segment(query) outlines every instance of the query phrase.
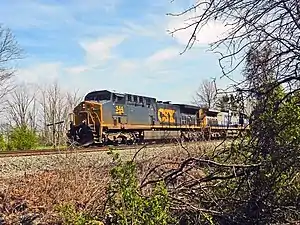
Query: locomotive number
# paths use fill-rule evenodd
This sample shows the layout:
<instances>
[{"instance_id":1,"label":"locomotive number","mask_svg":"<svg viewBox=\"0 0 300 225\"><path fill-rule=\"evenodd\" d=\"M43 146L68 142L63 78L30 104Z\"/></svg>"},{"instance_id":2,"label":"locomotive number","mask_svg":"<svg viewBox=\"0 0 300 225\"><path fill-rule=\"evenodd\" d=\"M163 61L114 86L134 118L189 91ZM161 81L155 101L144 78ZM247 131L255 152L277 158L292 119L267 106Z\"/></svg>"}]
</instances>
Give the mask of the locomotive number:
<instances>
[{"instance_id":1,"label":"locomotive number","mask_svg":"<svg viewBox=\"0 0 300 225\"><path fill-rule=\"evenodd\" d=\"M167 109L161 108L159 109L158 110L158 118L160 122L166 122L175 123L175 117L174 119L175 110L171 109Z\"/></svg>"},{"instance_id":2,"label":"locomotive number","mask_svg":"<svg viewBox=\"0 0 300 225\"><path fill-rule=\"evenodd\" d=\"M115 111L115 113L119 115L124 114L124 106L116 106Z\"/></svg>"}]
</instances>

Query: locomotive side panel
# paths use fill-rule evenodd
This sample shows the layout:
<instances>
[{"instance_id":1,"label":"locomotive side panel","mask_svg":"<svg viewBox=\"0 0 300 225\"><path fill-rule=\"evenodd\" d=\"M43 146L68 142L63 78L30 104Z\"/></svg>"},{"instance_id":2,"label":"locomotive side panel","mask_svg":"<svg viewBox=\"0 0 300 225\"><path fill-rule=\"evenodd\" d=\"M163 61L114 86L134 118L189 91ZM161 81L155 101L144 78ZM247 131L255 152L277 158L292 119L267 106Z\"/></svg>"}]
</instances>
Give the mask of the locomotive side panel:
<instances>
[{"instance_id":1,"label":"locomotive side panel","mask_svg":"<svg viewBox=\"0 0 300 225\"><path fill-rule=\"evenodd\" d=\"M222 127L227 127L238 126L240 121L239 120L239 115L235 112L219 112L217 116L218 121L218 125Z\"/></svg>"},{"instance_id":2,"label":"locomotive side panel","mask_svg":"<svg viewBox=\"0 0 300 225\"><path fill-rule=\"evenodd\" d=\"M142 127L149 127L155 120L154 115L155 117L155 110L153 105L149 106L145 106L132 104L123 104L117 103L113 104L112 102L108 102L103 105L103 112L102 117L103 115L104 126L116 128L119 127L121 128L121 124L125 129L139 129Z\"/></svg>"},{"instance_id":3,"label":"locomotive side panel","mask_svg":"<svg viewBox=\"0 0 300 225\"><path fill-rule=\"evenodd\" d=\"M171 104L157 103L157 107L156 114L157 118L156 123L158 125L162 125L179 126L180 124L180 111L179 107L176 106Z\"/></svg>"},{"instance_id":4,"label":"locomotive side panel","mask_svg":"<svg viewBox=\"0 0 300 225\"><path fill-rule=\"evenodd\" d=\"M103 122L105 126L109 126L113 125L114 121L113 120L113 116L117 110L118 113L118 108L119 110L118 106L116 110L116 107L111 103L113 102L108 102L104 104L103 105L102 107L103 111L102 115L103 119ZM120 108L123 108L125 113L125 107L120 106L122 107Z\"/></svg>"},{"instance_id":5,"label":"locomotive side panel","mask_svg":"<svg viewBox=\"0 0 300 225\"><path fill-rule=\"evenodd\" d=\"M197 116L192 114L182 113L180 115L180 125L182 126L186 126L197 125Z\"/></svg>"},{"instance_id":6,"label":"locomotive side panel","mask_svg":"<svg viewBox=\"0 0 300 225\"><path fill-rule=\"evenodd\" d=\"M193 126L199 126L200 128L200 114L199 112L200 108L196 106L192 105L184 104L176 104L176 106L178 106L180 110L180 112L179 116L180 120L179 122L181 127L187 128Z\"/></svg>"},{"instance_id":7,"label":"locomotive side panel","mask_svg":"<svg viewBox=\"0 0 300 225\"><path fill-rule=\"evenodd\" d=\"M131 126L137 125L150 126L151 124L151 117L150 117L153 113L154 109L150 107L146 106L136 105L132 105L128 104L127 106L127 110L128 114L127 113L128 119L128 125L133 125Z\"/></svg>"}]
</instances>

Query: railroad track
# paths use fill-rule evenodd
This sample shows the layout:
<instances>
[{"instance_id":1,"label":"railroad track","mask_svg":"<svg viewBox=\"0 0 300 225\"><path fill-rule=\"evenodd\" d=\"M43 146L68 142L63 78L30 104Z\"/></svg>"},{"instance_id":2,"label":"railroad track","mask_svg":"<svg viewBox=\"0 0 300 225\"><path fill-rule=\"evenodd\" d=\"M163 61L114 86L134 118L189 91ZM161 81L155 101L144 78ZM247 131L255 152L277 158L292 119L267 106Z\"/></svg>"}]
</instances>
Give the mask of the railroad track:
<instances>
[{"instance_id":1,"label":"railroad track","mask_svg":"<svg viewBox=\"0 0 300 225\"><path fill-rule=\"evenodd\" d=\"M80 149L82 148L72 149L67 148L65 149L49 149L33 150L29 150L1 152L0 154L0 158L10 157L14 157L42 155L49 155L62 154L69 153L67 154L80 153L90 152L103 151L108 151L110 148L106 146L104 147L92 148ZM118 150L124 150L135 149L139 146L126 146L122 147L118 147Z\"/></svg>"},{"instance_id":2,"label":"railroad track","mask_svg":"<svg viewBox=\"0 0 300 225\"><path fill-rule=\"evenodd\" d=\"M28 150L6 151L0 151L0 158L10 157L14 157L42 155L47 155L64 154L69 153L67 154L78 153L94 152L103 151L108 151L112 148L114 148L118 150L127 150L143 148L151 147L149 148L161 147L178 145L179 144L178 140L174 140L170 142L171 141L164 142L164 141L156 143L148 143L129 145L108 146L98 147L94 146L86 147L69 147L61 149L55 149L51 148L47 149L34 149ZM200 143L217 142L222 142L222 140L214 140L210 141L203 141L185 142L188 143Z\"/></svg>"},{"instance_id":3,"label":"railroad track","mask_svg":"<svg viewBox=\"0 0 300 225\"><path fill-rule=\"evenodd\" d=\"M103 151L108 151L112 148L116 148L118 150L125 150L136 149L144 147L149 147L153 148L155 147L170 146L176 144L173 142L171 143L166 143L144 144L125 146L127 145L121 146L123 145L115 146L94 147L84 148L77 148L51 149L36 149L26 150L8 151L4 151L0 152L0 158L11 157L31 156L40 155L49 155L62 154L69 153L67 154L78 153L92 152Z\"/></svg>"}]
</instances>

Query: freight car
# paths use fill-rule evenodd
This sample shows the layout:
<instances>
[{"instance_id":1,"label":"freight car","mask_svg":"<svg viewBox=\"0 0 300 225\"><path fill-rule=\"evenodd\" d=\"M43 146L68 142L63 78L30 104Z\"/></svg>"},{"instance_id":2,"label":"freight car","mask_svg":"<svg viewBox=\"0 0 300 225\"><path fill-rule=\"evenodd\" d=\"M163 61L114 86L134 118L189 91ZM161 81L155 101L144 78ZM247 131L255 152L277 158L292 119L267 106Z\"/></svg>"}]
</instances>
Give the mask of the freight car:
<instances>
[{"instance_id":1,"label":"freight car","mask_svg":"<svg viewBox=\"0 0 300 225\"><path fill-rule=\"evenodd\" d=\"M247 121L244 115L233 112L221 112L217 110L207 109L185 104L172 104L169 102L158 101L154 98L126 93L124 94L113 92L105 90L91 92L87 94L82 102L76 106L70 116L70 128L67 134L70 142L86 146L93 144L99 145L118 144L131 144L139 142L173 139L194 140L208 140L212 138L224 137L232 135L237 135L240 131L244 131L247 125Z\"/></svg>"}]
</instances>

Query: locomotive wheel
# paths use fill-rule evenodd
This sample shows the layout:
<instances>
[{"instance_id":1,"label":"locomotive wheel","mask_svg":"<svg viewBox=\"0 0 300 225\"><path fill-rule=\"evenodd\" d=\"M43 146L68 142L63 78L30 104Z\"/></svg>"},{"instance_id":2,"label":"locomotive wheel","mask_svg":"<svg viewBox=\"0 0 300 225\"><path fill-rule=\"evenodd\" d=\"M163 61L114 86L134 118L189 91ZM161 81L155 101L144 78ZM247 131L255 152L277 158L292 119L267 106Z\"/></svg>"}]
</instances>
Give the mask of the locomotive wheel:
<instances>
[{"instance_id":1,"label":"locomotive wheel","mask_svg":"<svg viewBox=\"0 0 300 225\"><path fill-rule=\"evenodd\" d=\"M126 144L129 145L133 145L134 141L130 139L128 140L127 138Z\"/></svg>"},{"instance_id":2,"label":"locomotive wheel","mask_svg":"<svg viewBox=\"0 0 300 225\"><path fill-rule=\"evenodd\" d=\"M93 132L90 130L85 131L87 132L83 132L83 129L80 129L78 133L79 139L79 143L84 147L88 147L94 143L94 141Z\"/></svg>"}]
</instances>

